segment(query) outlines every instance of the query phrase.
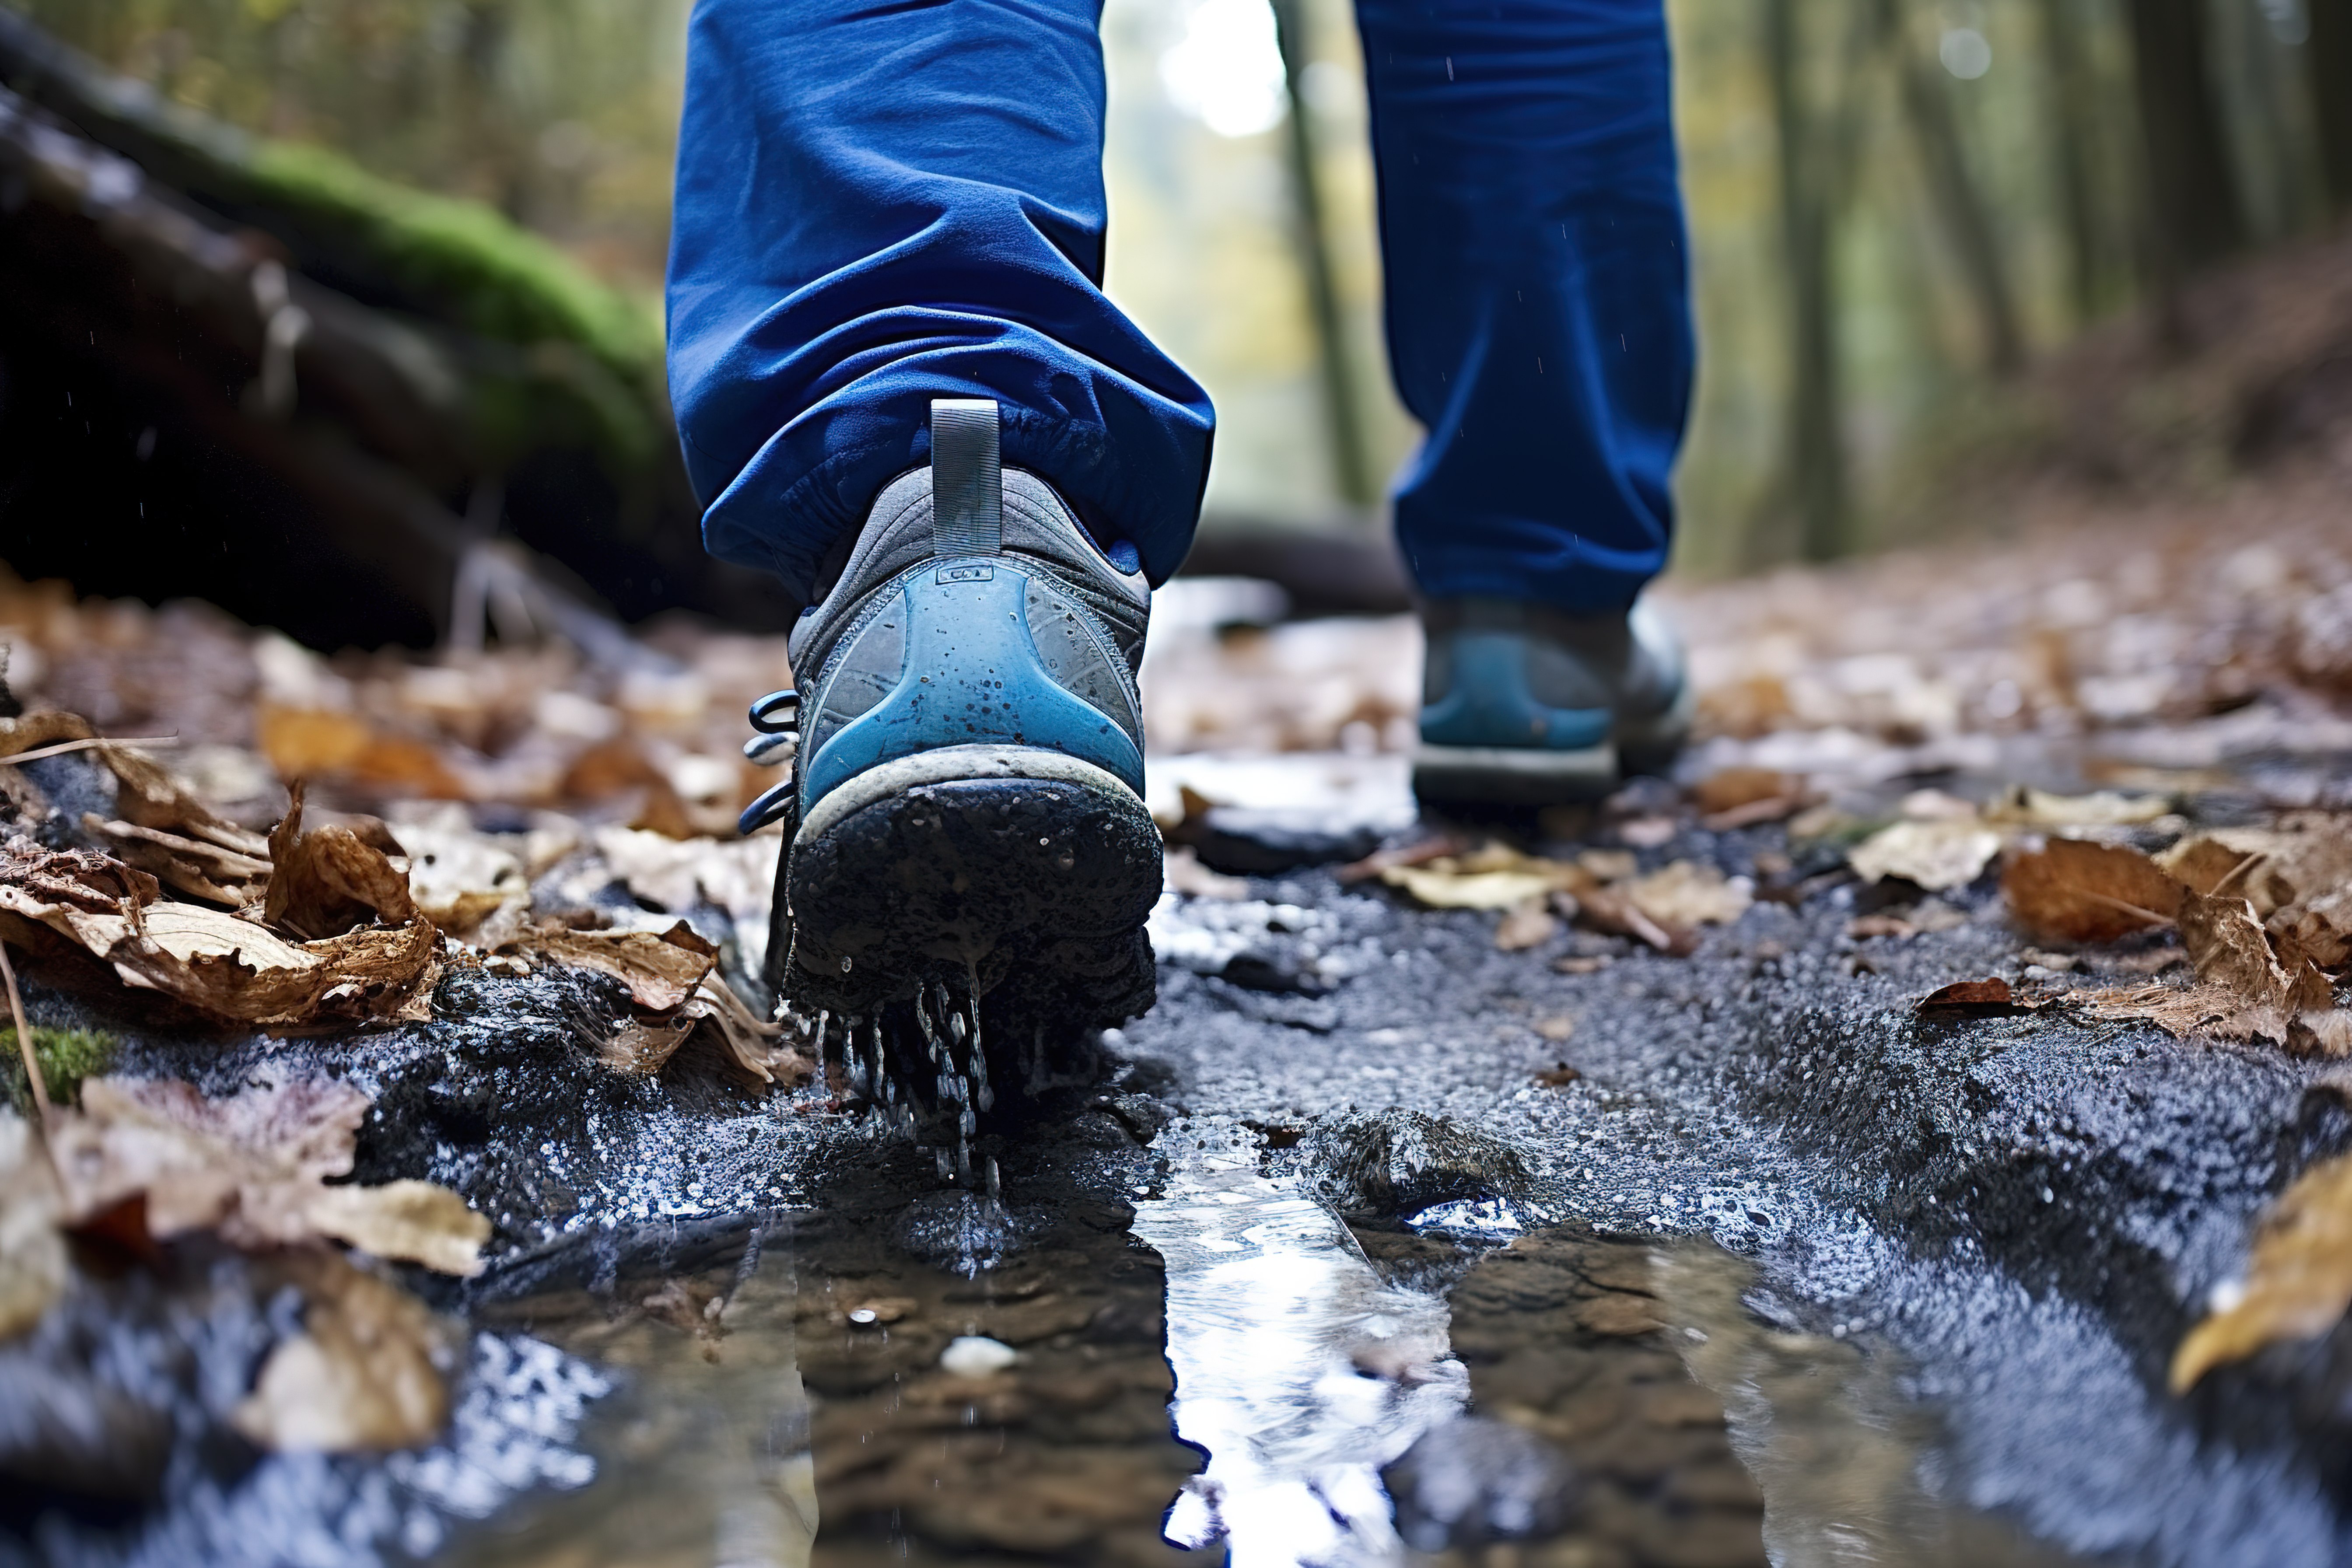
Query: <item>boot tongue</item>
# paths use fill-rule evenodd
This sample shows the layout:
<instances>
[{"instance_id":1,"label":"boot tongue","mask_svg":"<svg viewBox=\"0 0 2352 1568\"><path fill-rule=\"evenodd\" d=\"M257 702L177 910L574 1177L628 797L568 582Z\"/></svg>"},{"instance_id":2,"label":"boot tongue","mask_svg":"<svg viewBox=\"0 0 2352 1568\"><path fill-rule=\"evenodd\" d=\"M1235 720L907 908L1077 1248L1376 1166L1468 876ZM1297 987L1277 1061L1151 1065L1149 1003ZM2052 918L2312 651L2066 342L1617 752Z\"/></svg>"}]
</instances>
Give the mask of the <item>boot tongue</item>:
<instances>
[{"instance_id":1,"label":"boot tongue","mask_svg":"<svg viewBox=\"0 0 2352 1568\"><path fill-rule=\"evenodd\" d=\"M933 548L936 557L998 554L1003 549L1003 485L1000 460L1000 410L993 399L934 399L930 405Z\"/></svg>"}]
</instances>

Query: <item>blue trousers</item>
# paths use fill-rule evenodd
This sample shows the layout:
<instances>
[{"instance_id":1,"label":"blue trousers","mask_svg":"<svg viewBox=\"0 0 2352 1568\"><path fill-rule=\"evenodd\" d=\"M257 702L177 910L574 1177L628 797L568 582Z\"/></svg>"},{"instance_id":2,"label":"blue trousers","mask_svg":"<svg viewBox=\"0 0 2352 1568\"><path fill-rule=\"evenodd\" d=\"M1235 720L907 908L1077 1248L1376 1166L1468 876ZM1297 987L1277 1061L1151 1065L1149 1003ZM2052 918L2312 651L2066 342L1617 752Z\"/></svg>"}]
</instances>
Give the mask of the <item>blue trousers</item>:
<instances>
[{"instance_id":1,"label":"blue trousers","mask_svg":"<svg viewBox=\"0 0 2352 1568\"><path fill-rule=\"evenodd\" d=\"M710 550L729 560L773 570L804 600L824 561L891 477L928 459L927 408L934 396L991 396L1004 407L1003 460L1046 477L1103 542L1132 541L1154 584L1173 573L1190 549L1215 423L1207 395L1104 297L1103 73L1097 0L698 0L692 15L667 293L671 391ZM1423 592L1537 600L1578 612L1621 607L1664 565L1672 529L1669 476L1683 429L1694 357L1662 0L1357 0L1372 107L1391 364L1400 396L1428 435L1394 485L1398 540Z\"/></svg>"}]
</instances>

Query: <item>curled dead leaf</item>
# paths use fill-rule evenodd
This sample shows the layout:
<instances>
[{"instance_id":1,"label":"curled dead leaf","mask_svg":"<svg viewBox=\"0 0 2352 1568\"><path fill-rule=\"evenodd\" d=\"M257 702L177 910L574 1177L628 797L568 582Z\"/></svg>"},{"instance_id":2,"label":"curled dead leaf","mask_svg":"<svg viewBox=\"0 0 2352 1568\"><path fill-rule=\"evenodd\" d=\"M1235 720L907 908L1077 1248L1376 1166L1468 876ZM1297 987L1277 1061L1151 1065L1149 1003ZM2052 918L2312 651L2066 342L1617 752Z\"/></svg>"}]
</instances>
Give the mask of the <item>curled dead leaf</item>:
<instances>
[{"instance_id":1,"label":"curled dead leaf","mask_svg":"<svg viewBox=\"0 0 2352 1568\"><path fill-rule=\"evenodd\" d=\"M211 1228L235 1247L272 1248L330 1237L377 1254L460 1275L478 1273L489 1224L453 1192L419 1182L397 1182L384 1187L326 1186L326 1178L350 1173L358 1126L371 1101L350 1085L317 1078L254 1088L225 1100L208 1100L184 1081L99 1078L84 1080L81 1110L61 1113L51 1141L68 1225L143 1200L146 1229L159 1238Z\"/></svg>"},{"instance_id":2,"label":"curled dead leaf","mask_svg":"<svg viewBox=\"0 0 2352 1568\"><path fill-rule=\"evenodd\" d=\"M434 1439L447 1423L450 1407L446 1373L454 1361L454 1337L415 1296L328 1253L300 1255L292 1261L306 1303L303 1331L276 1345L263 1364L252 1392L234 1411L230 1423L247 1440L267 1450L334 1453L375 1452L417 1447Z\"/></svg>"},{"instance_id":3,"label":"curled dead leaf","mask_svg":"<svg viewBox=\"0 0 2352 1568\"><path fill-rule=\"evenodd\" d=\"M2013 850L2003 868L2002 894L2015 918L2029 931L2048 940L2081 942L2105 942L2171 921L2179 910L2184 889L2147 856L2130 847L2053 837L2040 847Z\"/></svg>"},{"instance_id":4,"label":"curled dead leaf","mask_svg":"<svg viewBox=\"0 0 2352 1568\"><path fill-rule=\"evenodd\" d=\"M364 837L354 826L335 823L305 830L303 825L305 784L299 778L291 785L289 810L268 838L273 865L263 915L272 928L309 941L339 935L376 921L403 925L417 918L405 868L394 867L389 856L404 852L377 824L375 833Z\"/></svg>"},{"instance_id":5,"label":"curled dead leaf","mask_svg":"<svg viewBox=\"0 0 2352 1568\"><path fill-rule=\"evenodd\" d=\"M680 920L665 931L578 931L553 926L536 927L526 931L499 951L592 970L617 978L629 989L633 1003L650 1013L667 1014L684 1005L715 967L719 950Z\"/></svg>"},{"instance_id":6,"label":"curled dead leaf","mask_svg":"<svg viewBox=\"0 0 2352 1568\"><path fill-rule=\"evenodd\" d=\"M2242 1287L2190 1331L2179 1346L2170 1366L2169 1382L2174 1394L2185 1393L2215 1366L2242 1360L2272 1342L2312 1339L2331 1330L2352 1303L2352 1156L2338 1156L2308 1169L2273 1204L2258 1224Z\"/></svg>"}]
</instances>

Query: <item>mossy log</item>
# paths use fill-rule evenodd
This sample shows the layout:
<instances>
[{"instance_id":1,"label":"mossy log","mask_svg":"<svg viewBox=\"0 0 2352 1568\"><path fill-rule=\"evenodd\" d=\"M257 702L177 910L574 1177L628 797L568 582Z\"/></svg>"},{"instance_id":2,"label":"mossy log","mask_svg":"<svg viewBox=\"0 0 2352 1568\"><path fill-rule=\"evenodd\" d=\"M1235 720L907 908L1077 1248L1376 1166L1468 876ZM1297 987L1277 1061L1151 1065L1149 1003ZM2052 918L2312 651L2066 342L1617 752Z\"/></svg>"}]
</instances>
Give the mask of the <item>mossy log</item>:
<instances>
[{"instance_id":1,"label":"mossy log","mask_svg":"<svg viewBox=\"0 0 2352 1568\"><path fill-rule=\"evenodd\" d=\"M459 554L499 526L561 563L630 619L675 605L770 625L787 608L760 580L704 558L665 399L656 308L598 284L552 247L484 207L399 187L324 151L257 139L155 98L0 10L0 557L110 593L202 593L316 641L423 640L442 633ZM92 496L120 528L100 559L85 559L39 513ZM124 477L108 458L149 462L162 431L172 436L180 468ZM324 614L316 573L341 564L353 616ZM269 516L260 539L245 512Z\"/></svg>"}]
</instances>

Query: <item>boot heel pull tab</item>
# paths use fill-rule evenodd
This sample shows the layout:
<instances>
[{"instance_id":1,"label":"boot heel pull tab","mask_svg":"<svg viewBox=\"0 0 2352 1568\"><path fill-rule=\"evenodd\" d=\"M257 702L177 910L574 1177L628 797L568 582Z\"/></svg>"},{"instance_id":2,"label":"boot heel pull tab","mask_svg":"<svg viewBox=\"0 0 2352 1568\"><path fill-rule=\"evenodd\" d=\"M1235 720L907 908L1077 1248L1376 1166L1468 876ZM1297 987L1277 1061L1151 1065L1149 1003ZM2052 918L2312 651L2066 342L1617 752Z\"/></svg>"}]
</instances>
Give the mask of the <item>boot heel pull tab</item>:
<instances>
[{"instance_id":1,"label":"boot heel pull tab","mask_svg":"<svg viewBox=\"0 0 2352 1568\"><path fill-rule=\"evenodd\" d=\"M1002 546L1002 484L1000 460L1000 410L993 399L940 399L930 402L934 553L940 557L1000 553Z\"/></svg>"}]
</instances>

